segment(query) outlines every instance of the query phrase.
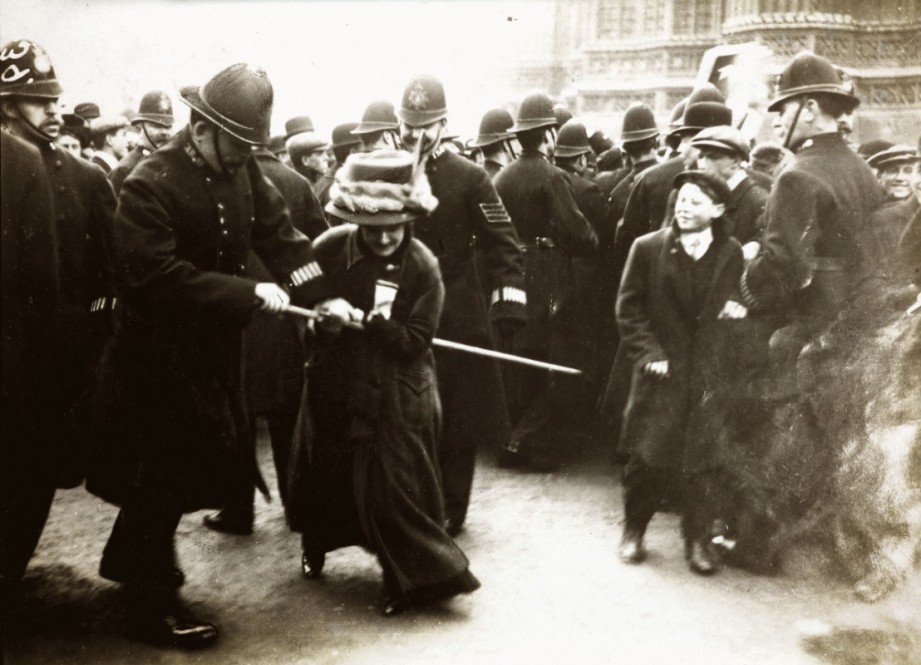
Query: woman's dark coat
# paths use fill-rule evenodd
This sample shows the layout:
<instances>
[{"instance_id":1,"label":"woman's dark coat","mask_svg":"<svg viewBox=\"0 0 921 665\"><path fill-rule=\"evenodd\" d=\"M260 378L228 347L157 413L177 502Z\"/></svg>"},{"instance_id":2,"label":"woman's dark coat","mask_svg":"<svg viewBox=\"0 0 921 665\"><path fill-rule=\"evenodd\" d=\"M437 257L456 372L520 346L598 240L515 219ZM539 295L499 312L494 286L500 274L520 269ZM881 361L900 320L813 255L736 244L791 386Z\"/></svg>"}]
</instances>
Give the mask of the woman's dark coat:
<instances>
[{"instance_id":1,"label":"woman's dark coat","mask_svg":"<svg viewBox=\"0 0 921 665\"><path fill-rule=\"evenodd\" d=\"M373 308L376 281L383 280L399 285L390 320L366 325L366 331L343 330L338 336L320 331L309 370L290 462L287 514L291 529L302 532L305 551L324 552L355 544L366 546L379 556L387 580L402 594L446 581L467 571L467 559L443 530L444 509L434 452L439 427L440 413L431 345L445 298L436 258L422 243L408 236L394 257L376 258L360 239L357 227L343 224L321 235L314 246L329 296L343 298L366 313Z\"/></svg>"},{"instance_id":2,"label":"woman's dark coat","mask_svg":"<svg viewBox=\"0 0 921 665\"><path fill-rule=\"evenodd\" d=\"M125 276L116 314L116 332L103 357L93 394L93 440L86 488L107 500L118 504L133 496L154 497L159 504L184 512L223 505L230 489L251 481L255 462L247 452L249 435L242 383L242 333L257 305L256 282L246 276L247 253L254 251L280 283L310 263L310 241L292 227L283 199L252 159L232 176L213 171L194 148L188 128L140 163L123 183L115 221L116 250Z\"/></svg>"},{"instance_id":3,"label":"woman's dark coat","mask_svg":"<svg viewBox=\"0 0 921 665\"><path fill-rule=\"evenodd\" d=\"M632 381L622 433L622 445L638 460L650 466L676 468L689 473L704 471L720 463L721 405L728 389L729 351L734 322L716 318L728 300L734 299L743 266L740 244L714 228L714 241L707 252L716 252L714 272L701 312L696 321L683 314L692 295L687 270L692 262L678 260L687 258L674 229L669 228L638 238L630 252L617 303L617 315L622 347L632 363ZM648 363L664 360L669 362L669 376L664 378L647 375L642 368Z\"/></svg>"}]
</instances>

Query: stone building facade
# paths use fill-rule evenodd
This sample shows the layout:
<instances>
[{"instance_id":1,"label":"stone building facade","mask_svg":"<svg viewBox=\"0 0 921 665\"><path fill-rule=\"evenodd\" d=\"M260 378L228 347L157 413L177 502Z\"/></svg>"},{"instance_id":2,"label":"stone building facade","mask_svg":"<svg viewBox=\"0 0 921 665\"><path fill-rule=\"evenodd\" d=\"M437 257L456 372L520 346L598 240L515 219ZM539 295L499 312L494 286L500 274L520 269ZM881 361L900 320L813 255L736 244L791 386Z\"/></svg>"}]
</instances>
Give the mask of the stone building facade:
<instances>
[{"instance_id":1,"label":"stone building facade","mask_svg":"<svg viewBox=\"0 0 921 665\"><path fill-rule=\"evenodd\" d=\"M921 127L921 0L555 0L554 36L546 61L519 69L519 88L544 88L568 102L576 113L613 129L627 106L636 99L650 105L664 123L672 107L694 87L704 55L715 46L748 43L763 46L765 55L751 74L768 82L794 54L806 48L826 57L848 73L863 103L856 118L855 133L857 140L880 137L903 142L917 142ZM763 105L764 99L750 101L755 108Z\"/></svg>"}]
</instances>

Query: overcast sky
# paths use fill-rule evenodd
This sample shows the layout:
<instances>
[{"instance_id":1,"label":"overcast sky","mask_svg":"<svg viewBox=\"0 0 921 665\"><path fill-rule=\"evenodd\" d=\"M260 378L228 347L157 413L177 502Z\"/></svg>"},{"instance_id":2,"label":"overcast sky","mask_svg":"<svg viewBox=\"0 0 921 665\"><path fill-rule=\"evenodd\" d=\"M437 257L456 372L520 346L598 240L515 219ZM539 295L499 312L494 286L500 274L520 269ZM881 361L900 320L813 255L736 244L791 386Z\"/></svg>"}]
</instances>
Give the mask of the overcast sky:
<instances>
[{"instance_id":1,"label":"overcast sky","mask_svg":"<svg viewBox=\"0 0 921 665\"><path fill-rule=\"evenodd\" d=\"M274 133L281 133L285 119L295 115L310 114L318 130L328 132L335 123L358 119L368 102L383 98L398 103L404 85L416 73L432 73L445 82L452 130L472 136L483 111L510 100L498 74L500 68L549 52L553 12L551 0L405 0L400 2L336 0L241 0L0 0L0 29L3 43L20 38L32 38L48 51L65 91L61 101L69 107L81 101L97 101L108 114L135 106L145 90L165 89L175 100L178 86L202 83L225 66L242 61L263 65L275 87ZM186 120L185 107L176 107L177 117Z\"/></svg>"}]
</instances>

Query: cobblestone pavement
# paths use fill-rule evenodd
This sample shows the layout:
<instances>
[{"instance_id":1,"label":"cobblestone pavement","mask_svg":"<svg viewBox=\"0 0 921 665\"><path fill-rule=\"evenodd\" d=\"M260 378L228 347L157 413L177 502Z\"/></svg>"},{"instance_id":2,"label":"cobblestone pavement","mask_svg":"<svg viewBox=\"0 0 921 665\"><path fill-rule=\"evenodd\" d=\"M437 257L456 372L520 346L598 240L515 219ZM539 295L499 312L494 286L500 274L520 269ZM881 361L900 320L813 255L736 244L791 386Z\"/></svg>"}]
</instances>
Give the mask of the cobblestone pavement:
<instances>
[{"instance_id":1,"label":"cobblestone pavement","mask_svg":"<svg viewBox=\"0 0 921 665\"><path fill-rule=\"evenodd\" d=\"M499 469L487 458L478 469L468 527L458 538L483 586L479 591L441 606L388 619L380 616L380 574L374 558L356 547L330 553L322 580L307 582L299 576L299 539L287 531L280 504L258 501L255 535L246 538L220 535L201 527L202 513L185 516L179 528L179 556L188 579L184 594L198 614L218 624L222 633L217 645L206 651L185 653L153 648L123 639L123 600L117 587L96 575L100 554L116 511L80 489L60 492L27 578L27 605L4 629L4 654L7 665L193 663L221 665L366 664L513 664L641 662L645 665L790 665L826 663L885 663L903 665L921 662L921 635L911 629L921 625L921 583L917 575L885 603L869 607L851 599L847 584L827 574L828 564L804 552L790 559L780 577L766 578L727 568L714 578L701 578L686 570L676 515L657 515L648 533L649 559L639 567L625 566L616 559L622 513L617 468L590 454L567 470L546 476ZM857 646L821 647L814 656L803 650L802 628L814 620L869 629L857 634ZM261 442L261 463L271 487L275 481L266 441Z\"/></svg>"}]
</instances>

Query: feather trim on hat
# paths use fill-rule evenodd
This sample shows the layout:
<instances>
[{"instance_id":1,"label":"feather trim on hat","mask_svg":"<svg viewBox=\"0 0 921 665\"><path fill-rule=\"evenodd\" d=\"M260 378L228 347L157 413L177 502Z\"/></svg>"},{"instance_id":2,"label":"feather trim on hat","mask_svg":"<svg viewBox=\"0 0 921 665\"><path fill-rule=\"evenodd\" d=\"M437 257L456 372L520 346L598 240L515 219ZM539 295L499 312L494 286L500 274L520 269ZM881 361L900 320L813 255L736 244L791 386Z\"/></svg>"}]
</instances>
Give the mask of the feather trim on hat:
<instances>
[{"instance_id":1,"label":"feather trim on hat","mask_svg":"<svg viewBox=\"0 0 921 665\"><path fill-rule=\"evenodd\" d=\"M408 183L396 183L383 180L352 180L348 178L349 169L344 168L337 172L335 181L329 191L330 199L337 207L354 212L374 213L383 212L422 211L429 213L437 207L439 201L432 193L429 181L424 172L424 160L417 155Z\"/></svg>"}]
</instances>

